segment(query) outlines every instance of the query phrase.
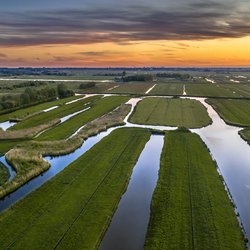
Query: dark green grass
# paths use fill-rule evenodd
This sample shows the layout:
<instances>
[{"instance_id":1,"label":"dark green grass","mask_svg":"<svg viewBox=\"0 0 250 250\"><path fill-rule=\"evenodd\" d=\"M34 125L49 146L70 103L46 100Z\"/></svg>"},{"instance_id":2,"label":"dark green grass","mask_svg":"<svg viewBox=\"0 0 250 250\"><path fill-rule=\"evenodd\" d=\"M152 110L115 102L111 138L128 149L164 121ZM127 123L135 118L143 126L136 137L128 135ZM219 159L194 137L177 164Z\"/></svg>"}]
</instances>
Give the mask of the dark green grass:
<instances>
[{"instance_id":1,"label":"dark green grass","mask_svg":"<svg viewBox=\"0 0 250 250\"><path fill-rule=\"evenodd\" d=\"M85 99L72 103L73 104L64 105L56 109L52 110L48 112L44 112L31 117L30 118L18 123L9 129L12 130L17 130L30 128L38 126L42 124L48 123L48 122L53 120L54 119L59 119L66 116L78 111L82 110L88 107L89 105L84 106L86 104L94 101L101 98L101 96L92 96L94 97L89 97Z\"/></svg>"},{"instance_id":2,"label":"dark green grass","mask_svg":"<svg viewBox=\"0 0 250 250\"><path fill-rule=\"evenodd\" d=\"M133 114L130 120L133 123L141 124L158 125L184 127L194 128L201 127L205 126L211 123L211 121L204 106L199 102L195 100L185 99L174 99L162 98L156 97L158 98L146 98L141 101L137 106L136 110Z\"/></svg>"},{"instance_id":3,"label":"dark green grass","mask_svg":"<svg viewBox=\"0 0 250 250\"><path fill-rule=\"evenodd\" d=\"M10 176L9 172L5 165L0 162L0 186L6 182L7 182Z\"/></svg>"},{"instance_id":4,"label":"dark green grass","mask_svg":"<svg viewBox=\"0 0 250 250\"><path fill-rule=\"evenodd\" d=\"M213 106L213 107L219 114L225 122L232 125L241 126L250 126L250 100L245 100L219 99L208 99L207 102L208 103Z\"/></svg>"},{"instance_id":5,"label":"dark green grass","mask_svg":"<svg viewBox=\"0 0 250 250\"><path fill-rule=\"evenodd\" d=\"M177 83L158 83L154 88L149 94L152 95L182 95L183 93L183 85L185 84Z\"/></svg>"},{"instance_id":6,"label":"dark green grass","mask_svg":"<svg viewBox=\"0 0 250 250\"><path fill-rule=\"evenodd\" d=\"M240 131L239 132L240 136L245 140L247 141L250 146L250 128L245 128L247 129L244 129Z\"/></svg>"},{"instance_id":7,"label":"dark green grass","mask_svg":"<svg viewBox=\"0 0 250 250\"><path fill-rule=\"evenodd\" d=\"M234 93L234 91L230 89L224 88L222 84L214 84L208 83L206 84L186 84L186 89L187 95L195 96L208 97L240 97L240 94L236 93Z\"/></svg>"},{"instance_id":8,"label":"dark green grass","mask_svg":"<svg viewBox=\"0 0 250 250\"><path fill-rule=\"evenodd\" d=\"M216 164L212 159L205 145L197 135L187 132L174 131L168 133L165 139L165 143L161 158L161 165L159 173L159 179L153 197L151 208L151 216L145 245L145 249L177 249L201 249L205 250L228 249L236 250L245 249L244 238L235 215L233 206L225 190L221 179L216 169Z\"/></svg>"},{"instance_id":9,"label":"dark green grass","mask_svg":"<svg viewBox=\"0 0 250 250\"><path fill-rule=\"evenodd\" d=\"M55 106L57 106L65 104L65 103L81 97L78 96L74 96L72 97L66 98L53 101L40 104L25 108L20 109L13 112L1 115L0 116L0 122L3 122L14 118L15 119L22 119L33 114L49 108Z\"/></svg>"},{"instance_id":10,"label":"dark green grass","mask_svg":"<svg viewBox=\"0 0 250 250\"><path fill-rule=\"evenodd\" d=\"M7 141L0 141L0 155L4 155L6 153L12 148L16 145L21 143L21 141L15 140L9 140L11 141L5 140Z\"/></svg>"},{"instance_id":11,"label":"dark green grass","mask_svg":"<svg viewBox=\"0 0 250 250\"><path fill-rule=\"evenodd\" d=\"M150 134L145 129L118 129L100 142L51 180L12 207L0 216L0 225L1 229L0 240L2 249L10 247L13 249L53 249L56 247L60 249L96 249L111 219L122 194L124 191L128 182L133 168L145 144L149 140Z\"/></svg>"},{"instance_id":12,"label":"dark green grass","mask_svg":"<svg viewBox=\"0 0 250 250\"><path fill-rule=\"evenodd\" d=\"M36 139L41 140L57 140L64 139L68 137L74 133L79 128L88 122L89 122L113 110L121 104L127 101L130 98L123 96L113 96L109 97L106 97L95 102L90 109L73 117L67 121L53 128L42 134Z\"/></svg>"},{"instance_id":13,"label":"dark green grass","mask_svg":"<svg viewBox=\"0 0 250 250\"><path fill-rule=\"evenodd\" d=\"M147 82L131 82L127 83L120 83L116 85L120 86L112 90L106 92L108 93L131 94L145 94L146 91L151 88L154 84L155 83Z\"/></svg>"},{"instance_id":14,"label":"dark green grass","mask_svg":"<svg viewBox=\"0 0 250 250\"><path fill-rule=\"evenodd\" d=\"M221 85L224 86L222 87L228 89L234 92L243 97L250 97L250 85L249 83L245 84L239 84L235 83L237 84L225 84Z\"/></svg>"}]
</instances>

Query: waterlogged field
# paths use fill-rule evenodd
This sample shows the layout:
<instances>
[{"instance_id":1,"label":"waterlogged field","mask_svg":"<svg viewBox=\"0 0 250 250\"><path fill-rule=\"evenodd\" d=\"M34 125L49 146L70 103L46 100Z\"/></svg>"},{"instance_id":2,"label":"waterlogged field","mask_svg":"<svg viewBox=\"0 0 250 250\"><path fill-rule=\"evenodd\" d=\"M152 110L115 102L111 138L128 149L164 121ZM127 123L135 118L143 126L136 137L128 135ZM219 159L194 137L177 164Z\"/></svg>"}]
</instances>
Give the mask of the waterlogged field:
<instances>
[{"instance_id":1,"label":"waterlogged field","mask_svg":"<svg viewBox=\"0 0 250 250\"><path fill-rule=\"evenodd\" d=\"M112 96L110 97L106 97L96 101L90 109L73 117L67 121L47 131L42 134L36 139L41 140L57 140L64 139L70 136L75 132L82 126L88 122L89 122L113 110L123 103L124 103L129 100L129 98L125 96Z\"/></svg>"},{"instance_id":2,"label":"waterlogged field","mask_svg":"<svg viewBox=\"0 0 250 250\"><path fill-rule=\"evenodd\" d=\"M145 245L145 249L232 249L236 250L245 249L244 240L238 222L234 213L234 208L228 197L218 173L216 170L216 165L208 152L206 147L198 136L186 131L175 131L173 132L168 132L165 138L164 148L161 157L161 163L158 182L153 198L151 208L151 216Z\"/></svg>"},{"instance_id":3,"label":"waterlogged field","mask_svg":"<svg viewBox=\"0 0 250 250\"><path fill-rule=\"evenodd\" d=\"M145 98L137 105L136 110L131 117L130 121L133 123L140 124L158 125L167 126L184 127L193 128L202 127L208 125L211 121L205 108L201 103L195 100L174 98L170 99L166 98L158 98Z\"/></svg>"},{"instance_id":4,"label":"waterlogged field","mask_svg":"<svg viewBox=\"0 0 250 250\"><path fill-rule=\"evenodd\" d=\"M250 100L235 100L229 99L225 100L219 99L208 99L207 102L208 103L213 106L215 110L216 110L226 123L238 126L244 126L242 127L250 126Z\"/></svg>"},{"instance_id":5,"label":"waterlogged field","mask_svg":"<svg viewBox=\"0 0 250 250\"><path fill-rule=\"evenodd\" d=\"M142 129L134 129L120 129L115 131L96 145L54 178L15 205L11 209L0 215L1 232L0 236L1 248L22 249L33 249L35 245L37 249L52 249L56 248L65 249L94 249L98 246L102 236L106 229L115 210L121 196L129 180L131 172L144 146L150 137L150 133Z\"/></svg>"}]
</instances>

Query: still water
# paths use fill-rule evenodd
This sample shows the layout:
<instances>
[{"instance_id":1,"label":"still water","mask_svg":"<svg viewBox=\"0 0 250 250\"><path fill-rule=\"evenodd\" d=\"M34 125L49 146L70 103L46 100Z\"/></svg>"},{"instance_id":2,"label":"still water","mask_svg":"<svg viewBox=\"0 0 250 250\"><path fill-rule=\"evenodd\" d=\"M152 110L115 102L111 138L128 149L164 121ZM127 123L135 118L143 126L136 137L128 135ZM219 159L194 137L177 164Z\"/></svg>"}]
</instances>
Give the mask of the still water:
<instances>
[{"instance_id":1,"label":"still water","mask_svg":"<svg viewBox=\"0 0 250 250\"><path fill-rule=\"evenodd\" d=\"M127 190L122 197L118 207L114 215L111 223L99 248L102 250L106 249L108 250L112 249L127 250L142 249L144 244L150 215L150 206L152 197L158 178L158 172L160 164L160 156L162 151L164 140L164 136L152 135L149 141L142 152L138 161L134 168Z\"/></svg>"}]
</instances>

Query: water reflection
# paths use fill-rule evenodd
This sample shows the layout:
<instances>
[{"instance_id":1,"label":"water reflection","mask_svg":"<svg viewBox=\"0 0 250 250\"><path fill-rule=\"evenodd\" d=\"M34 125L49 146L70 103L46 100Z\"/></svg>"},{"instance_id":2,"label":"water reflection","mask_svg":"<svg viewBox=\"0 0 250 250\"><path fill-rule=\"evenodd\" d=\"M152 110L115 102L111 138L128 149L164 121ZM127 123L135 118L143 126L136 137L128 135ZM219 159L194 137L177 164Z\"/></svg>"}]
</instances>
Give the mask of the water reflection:
<instances>
[{"instance_id":1,"label":"water reflection","mask_svg":"<svg viewBox=\"0 0 250 250\"><path fill-rule=\"evenodd\" d=\"M104 250L114 249L125 250L142 249L144 244L150 215L150 206L153 192L155 188L158 178L158 172L160 164L160 157L162 150L164 136L160 136L152 135L149 142L146 145L137 163L134 168L127 190L123 196L115 213L99 249Z\"/></svg>"}]
</instances>

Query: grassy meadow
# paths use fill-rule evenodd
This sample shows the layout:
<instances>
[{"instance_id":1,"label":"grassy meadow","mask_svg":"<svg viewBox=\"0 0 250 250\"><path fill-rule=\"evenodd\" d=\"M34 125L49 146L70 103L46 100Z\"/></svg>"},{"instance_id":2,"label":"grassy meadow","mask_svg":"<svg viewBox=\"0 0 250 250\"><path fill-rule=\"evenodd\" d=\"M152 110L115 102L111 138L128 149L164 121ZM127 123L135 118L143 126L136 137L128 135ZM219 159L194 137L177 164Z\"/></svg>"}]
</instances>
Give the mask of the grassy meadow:
<instances>
[{"instance_id":1,"label":"grassy meadow","mask_svg":"<svg viewBox=\"0 0 250 250\"><path fill-rule=\"evenodd\" d=\"M211 122L205 107L198 101L194 100L175 98L170 99L157 97L158 98L146 98L139 102L134 113L132 115L129 122L140 124L156 125L181 127L196 128L206 126L210 124Z\"/></svg>"},{"instance_id":2,"label":"grassy meadow","mask_svg":"<svg viewBox=\"0 0 250 250\"><path fill-rule=\"evenodd\" d=\"M243 100L217 99L208 99L207 102L208 103L213 106L213 107L216 111L226 123L231 124L229 125L244 126L242 127L250 126L250 100Z\"/></svg>"},{"instance_id":3,"label":"grassy meadow","mask_svg":"<svg viewBox=\"0 0 250 250\"><path fill-rule=\"evenodd\" d=\"M110 97L106 97L99 100L93 103L92 107L88 110L73 117L67 121L45 132L38 137L37 140L58 140L67 138L75 132L82 126L88 122L89 122L103 115L104 115L113 110L123 103L124 103L129 100L129 98L124 96L112 96Z\"/></svg>"},{"instance_id":4,"label":"grassy meadow","mask_svg":"<svg viewBox=\"0 0 250 250\"><path fill-rule=\"evenodd\" d=\"M201 249L205 250L228 249L236 250L245 249L244 238L235 215L233 206L226 192L221 179L216 169L216 164L212 159L205 145L197 135L186 131L173 131L166 134L164 148L161 157L161 162L158 182L153 197L151 205L151 216L144 249Z\"/></svg>"},{"instance_id":5,"label":"grassy meadow","mask_svg":"<svg viewBox=\"0 0 250 250\"><path fill-rule=\"evenodd\" d=\"M133 168L145 144L150 139L150 133L145 130L129 128L127 129L118 129L100 142L51 180L22 200L16 204L10 209L0 215L0 223L1 229L0 240L2 248L21 249L30 249L35 246L38 249L51 249L55 248L64 249L93 249L97 248L104 232L108 226L118 203L128 183Z\"/></svg>"}]
</instances>

